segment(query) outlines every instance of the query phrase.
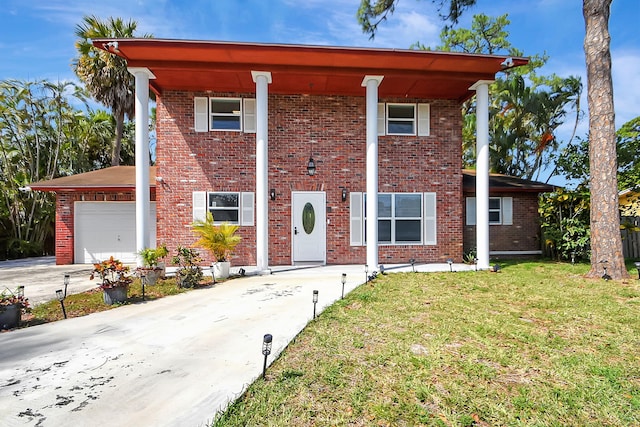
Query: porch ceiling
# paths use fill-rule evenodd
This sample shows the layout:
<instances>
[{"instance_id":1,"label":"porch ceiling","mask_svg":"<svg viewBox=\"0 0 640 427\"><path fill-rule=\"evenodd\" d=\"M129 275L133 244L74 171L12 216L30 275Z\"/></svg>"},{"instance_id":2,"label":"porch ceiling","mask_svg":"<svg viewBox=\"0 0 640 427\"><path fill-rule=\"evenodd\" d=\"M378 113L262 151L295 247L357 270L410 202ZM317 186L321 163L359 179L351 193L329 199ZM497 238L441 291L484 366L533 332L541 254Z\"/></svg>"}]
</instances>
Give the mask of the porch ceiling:
<instances>
[{"instance_id":1,"label":"porch ceiling","mask_svg":"<svg viewBox=\"0 0 640 427\"><path fill-rule=\"evenodd\" d=\"M408 97L465 100L474 93L468 88L479 80L493 80L496 73L506 68L501 65L508 57L429 51L271 44L156 39L95 39L93 45L125 58L130 67L146 67L157 77L150 81L150 86L158 93L169 90L232 92L251 93L256 91L250 71L271 71L273 83L269 85L269 92L280 94L341 95L364 96L365 90L361 85L364 75L380 75L385 76L379 88L379 97ZM528 63L527 58L513 58L511 67Z\"/></svg>"}]
</instances>

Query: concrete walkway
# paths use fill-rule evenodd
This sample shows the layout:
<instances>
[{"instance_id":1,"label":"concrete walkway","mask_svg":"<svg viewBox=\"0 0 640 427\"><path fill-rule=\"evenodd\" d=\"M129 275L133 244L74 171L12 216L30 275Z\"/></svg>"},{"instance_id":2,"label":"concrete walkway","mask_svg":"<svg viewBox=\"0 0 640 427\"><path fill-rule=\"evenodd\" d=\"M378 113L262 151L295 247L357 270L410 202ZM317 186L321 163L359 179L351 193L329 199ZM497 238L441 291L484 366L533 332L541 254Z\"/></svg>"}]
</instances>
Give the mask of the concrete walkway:
<instances>
[{"instance_id":1,"label":"concrete walkway","mask_svg":"<svg viewBox=\"0 0 640 427\"><path fill-rule=\"evenodd\" d=\"M150 302L125 306L113 310L28 328L0 333L0 426L203 426L236 398L261 374L263 358L261 351L263 334L273 334L273 349L269 364L305 326L313 316L312 290L319 290L318 312L341 297L341 273L347 273L346 293L362 283L365 278L363 265L350 265L281 270L266 276L247 276L214 286ZM449 271L448 264L416 266L419 271ZM403 266L388 271L411 271L411 266Z\"/></svg>"}]
</instances>

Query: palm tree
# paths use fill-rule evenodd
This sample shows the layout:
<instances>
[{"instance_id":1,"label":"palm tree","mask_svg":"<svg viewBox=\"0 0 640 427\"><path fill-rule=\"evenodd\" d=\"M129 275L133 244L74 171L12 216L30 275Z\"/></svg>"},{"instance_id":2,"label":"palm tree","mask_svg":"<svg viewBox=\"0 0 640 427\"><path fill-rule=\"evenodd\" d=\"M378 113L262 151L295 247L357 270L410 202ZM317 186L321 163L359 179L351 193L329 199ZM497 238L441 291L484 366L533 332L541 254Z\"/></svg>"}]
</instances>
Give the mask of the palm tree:
<instances>
[{"instance_id":1,"label":"palm tree","mask_svg":"<svg viewBox=\"0 0 640 427\"><path fill-rule=\"evenodd\" d=\"M82 23L76 27L76 45L79 55L72 63L74 71L80 80L85 83L88 90L96 100L111 109L116 121L116 135L111 155L111 165L120 165L120 152L124 126L125 115L130 118L134 115L134 77L128 71L125 59L94 47L91 39L102 38L133 38L138 24L131 20L125 22L120 18L108 18L105 22L94 16L85 16ZM141 37L153 37L146 34Z\"/></svg>"}]
</instances>

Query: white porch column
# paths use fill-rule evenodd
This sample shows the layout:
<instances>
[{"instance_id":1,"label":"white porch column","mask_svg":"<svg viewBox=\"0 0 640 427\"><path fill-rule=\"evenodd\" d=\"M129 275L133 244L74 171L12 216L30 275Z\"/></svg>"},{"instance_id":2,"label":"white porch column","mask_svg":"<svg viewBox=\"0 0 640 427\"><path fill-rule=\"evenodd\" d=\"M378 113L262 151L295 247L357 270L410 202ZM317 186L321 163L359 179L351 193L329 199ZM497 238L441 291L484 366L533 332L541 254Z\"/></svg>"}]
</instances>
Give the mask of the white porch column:
<instances>
[{"instance_id":1,"label":"white porch column","mask_svg":"<svg viewBox=\"0 0 640 427\"><path fill-rule=\"evenodd\" d=\"M367 222L366 227L366 237L367 241L366 254L366 264L371 272L378 269L378 211L377 207L378 185L378 131L377 127L378 119L378 88L384 76L370 76L368 75L363 78L362 86L366 87L366 192L367 196L366 211Z\"/></svg>"},{"instance_id":2,"label":"white porch column","mask_svg":"<svg viewBox=\"0 0 640 427\"><path fill-rule=\"evenodd\" d=\"M149 156L149 79L156 78L149 69L145 68L132 67L127 69L135 78L135 161L136 183L135 201L136 211L136 253L150 246L150 226L155 227L155 223L151 225L149 220L150 214ZM142 259L137 255L137 265L142 266Z\"/></svg>"},{"instance_id":3,"label":"white porch column","mask_svg":"<svg viewBox=\"0 0 640 427\"><path fill-rule=\"evenodd\" d=\"M478 262L477 267L480 269L489 269L489 113L488 109L489 105L488 85L493 81L484 80L480 80L470 88L476 91L476 147L477 151L476 174L476 245Z\"/></svg>"},{"instance_id":4,"label":"white porch column","mask_svg":"<svg viewBox=\"0 0 640 427\"><path fill-rule=\"evenodd\" d=\"M271 72L251 71L252 77L256 85L256 192L255 196L256 204L256 256L257 270L259 274L263 273L268 271L268 259L269 255L268 248L268 86L272 81Z\"/></svg>"}]
</instances>

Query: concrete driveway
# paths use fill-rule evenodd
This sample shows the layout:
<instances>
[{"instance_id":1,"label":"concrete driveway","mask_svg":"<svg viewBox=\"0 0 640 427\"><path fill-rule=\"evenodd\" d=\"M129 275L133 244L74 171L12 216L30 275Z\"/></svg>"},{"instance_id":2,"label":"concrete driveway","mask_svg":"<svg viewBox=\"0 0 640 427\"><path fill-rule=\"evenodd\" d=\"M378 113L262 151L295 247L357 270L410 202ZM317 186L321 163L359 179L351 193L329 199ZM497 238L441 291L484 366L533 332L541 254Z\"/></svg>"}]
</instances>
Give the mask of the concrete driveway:
<instances>
[{"instance_id":1,"label":"concrete driveway","mask_svg":"<svg viewBox=\"0 0 640 427\"><path fill-rule=\"evenodd\" d=\"M346 293L364 281L364 271L361 265L329 266L276 272L267 276L247 276L211 287L157 300L43 325L0 333L0 426L203 426L236 398L261 374L263 358L261 351L263 334L273 334L273 352L269 359L269 364L307 324L313 316L312 290L319 290L318 313L341 297L341 273L347 273ZM418 266L419 271L449 270L449 265ZM412 271L406 266L392 271Z\"/></svg>"},{"instance_id":2,"label":"concrete driveway","mask_svg":"<svg viewBox=\"0 0 640 427\"><path fill-rule=\"evenodd\" d=\"M0 292L6 289L14 292L18 286L25 285L25 294L32 306L57 298L55 293L56 289L64 289L64 274L70 274L70 283L67 290L69 294L82 292L97 287L100 282L89 280L90 273L93 268L91 264L61 265L55 265L55 257L30 258L18 260L0 261Z\"/></svg>"}]
</instances>

